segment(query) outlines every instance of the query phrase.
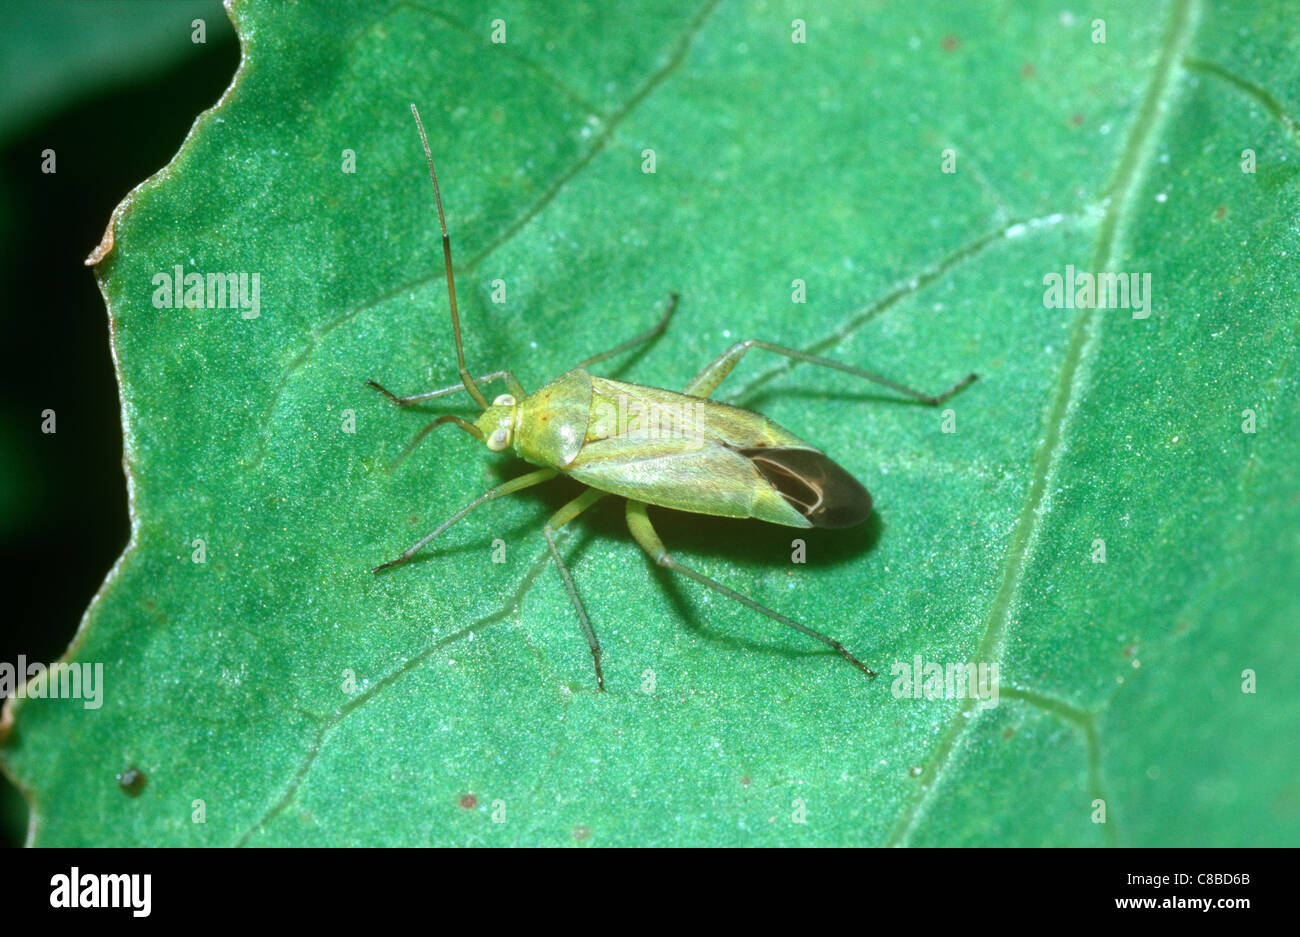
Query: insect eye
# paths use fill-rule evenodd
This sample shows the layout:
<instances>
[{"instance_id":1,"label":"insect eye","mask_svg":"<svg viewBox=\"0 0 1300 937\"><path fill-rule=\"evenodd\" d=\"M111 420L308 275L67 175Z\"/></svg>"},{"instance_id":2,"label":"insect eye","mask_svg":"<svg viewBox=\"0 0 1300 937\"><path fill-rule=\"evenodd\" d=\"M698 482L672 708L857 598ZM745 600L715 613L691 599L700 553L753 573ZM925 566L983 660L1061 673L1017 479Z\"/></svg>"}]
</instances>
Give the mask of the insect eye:
<instances>
[{"instance_id":1,"label":"insect eye","mask_svg":"<svg viewBox=\"0 0 1300 937\"><path fill-rule=\"evenodd\" d=\"M508 446L510 442L510 432L508 428L504 427L499 427L486 439L486 445L491 451L498 452L505 450Z\"/></svg>"},{"instance_id":2,"label":"insect eye","mask_svg":"<svg viewBox=\"0 0 1300 937\"><path fill-rule=\"evenodd\" d=\"M501 394L493 402L493 406L513 406L516 402L515 398L509 394Z\"/></svg>"}]
</instances>

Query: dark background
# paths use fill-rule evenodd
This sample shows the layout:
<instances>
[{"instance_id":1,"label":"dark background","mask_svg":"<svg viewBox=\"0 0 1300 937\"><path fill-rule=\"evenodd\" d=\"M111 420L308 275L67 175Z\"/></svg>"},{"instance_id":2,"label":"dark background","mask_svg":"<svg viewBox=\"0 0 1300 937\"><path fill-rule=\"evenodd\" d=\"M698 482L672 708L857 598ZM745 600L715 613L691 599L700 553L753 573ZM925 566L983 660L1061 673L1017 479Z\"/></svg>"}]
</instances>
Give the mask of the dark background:
<instances>
[{"instance_id":1,"label":"dark background","mask_svg":"<svg viewBox=\"0 0 1300 937\"><path fill-rule=\"evenodd\" d=\"M129 531L117 386L108 343L107 313L91 270L82 263L101 238L112 210L131 189L169 163L197 115L217 102L239 66L239 48L222 7L210 0L5 0L0 16L0 81L0 284L4 298L0 326L0 560L4 568L6 608L0 620L0 661L54 661L64 652L90 600L127 541ZM11 846L23 843L27 822L26 803L7 778L0 778L0 842ZM57 433L41 433L41 412L56 411ZM41 152L55 150L58 171L43 174ZM192 41L194 18L205 21L206 43Z\"/></svg>"}]
</instances>

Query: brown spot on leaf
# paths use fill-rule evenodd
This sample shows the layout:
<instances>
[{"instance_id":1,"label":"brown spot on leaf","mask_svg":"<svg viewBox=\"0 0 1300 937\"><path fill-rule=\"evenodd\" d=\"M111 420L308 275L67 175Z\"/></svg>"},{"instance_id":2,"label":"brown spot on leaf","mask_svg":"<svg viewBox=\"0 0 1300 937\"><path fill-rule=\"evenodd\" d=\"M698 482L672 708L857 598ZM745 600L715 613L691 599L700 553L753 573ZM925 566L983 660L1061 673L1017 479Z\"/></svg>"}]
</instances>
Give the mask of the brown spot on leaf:
<instances>
[{"instance_id":1,"label":"brown spot on leaf","mask_svg":"<svg viewBox=\"0 0 1300 937\"><path fill-rule=\"evenodd\" d=\"M126 795L133 798L137 797L145 788L147 781L146 774L133 766L117 774L116 778L119 786Z\"/></svg>"}]
</instances>

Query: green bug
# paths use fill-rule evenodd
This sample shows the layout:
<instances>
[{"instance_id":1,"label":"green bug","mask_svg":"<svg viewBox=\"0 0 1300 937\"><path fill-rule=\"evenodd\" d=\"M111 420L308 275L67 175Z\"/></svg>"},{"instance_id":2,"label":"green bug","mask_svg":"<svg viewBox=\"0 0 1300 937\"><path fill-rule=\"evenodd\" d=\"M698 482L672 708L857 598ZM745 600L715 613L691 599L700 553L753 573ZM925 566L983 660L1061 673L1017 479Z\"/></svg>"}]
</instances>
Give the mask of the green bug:
<instances>
[{"instance_id":1,"label":"green bug","mask_svg":"<svg viewBox=\"0 0 1300 937\"><path fill-rule=\"evenodd\" d=\"M497 453L509 449L540 468L490 489L391 561L374 568L373 573L407 562L422 548L483 503L543 483L563 473L588 486L588 490L561 508L543 527L544 537L586 636L594 660L598 689L604 690L600 645L570 574L556 546L555 533L606 495L627 497L626 518L632 536L653 561L828 646L870 677L876 674L836 640L760 604L675 559L667 550L649 520L647 505L716 516L758 519L797 528L854 526L869 517L873 503L865 487L826 454L758 413L708 399L748 350L758 348L880 384L934 407L976 379L973 373L935 397L866 371L779 345L751 339L733 345L700 372L681 393L601 378L585 369L653 339L664 331L678 303L674 292L659 323L646 332L583 361L530 396L508 369L472 378L465 362L454 284L450 243L433 159L417 108L411 105L433 185L439 219L460 383L425 393L400 397L373 381L366 382L403 407L466 390L483 412L474 422L447 413L422 428L412 446L438 425L454 423ZM488 402L479 385L501 379L509 391Z\"/></svg>"}]
</instances>

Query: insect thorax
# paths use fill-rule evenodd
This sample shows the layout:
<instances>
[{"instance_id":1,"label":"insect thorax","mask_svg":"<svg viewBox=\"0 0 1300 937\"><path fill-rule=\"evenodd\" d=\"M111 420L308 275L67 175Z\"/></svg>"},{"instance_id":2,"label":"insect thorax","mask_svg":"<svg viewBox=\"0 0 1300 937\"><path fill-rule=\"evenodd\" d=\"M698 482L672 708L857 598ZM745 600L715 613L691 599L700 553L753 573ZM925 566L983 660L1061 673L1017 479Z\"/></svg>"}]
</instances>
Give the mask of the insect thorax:
<instances>
[{"instance_id":1,"label":"insect thorax","mask_svg":"<svg viewBox=\"0 0 1300 937\"><path fill-rule=\"evenodd\" d=\"M573 461L584 444L591 415L592 389L590 375L576 368L547 384L520 403L514 438L514 447L519 456L534 464L562 469Z\"/></svg>"}]
</instances>

